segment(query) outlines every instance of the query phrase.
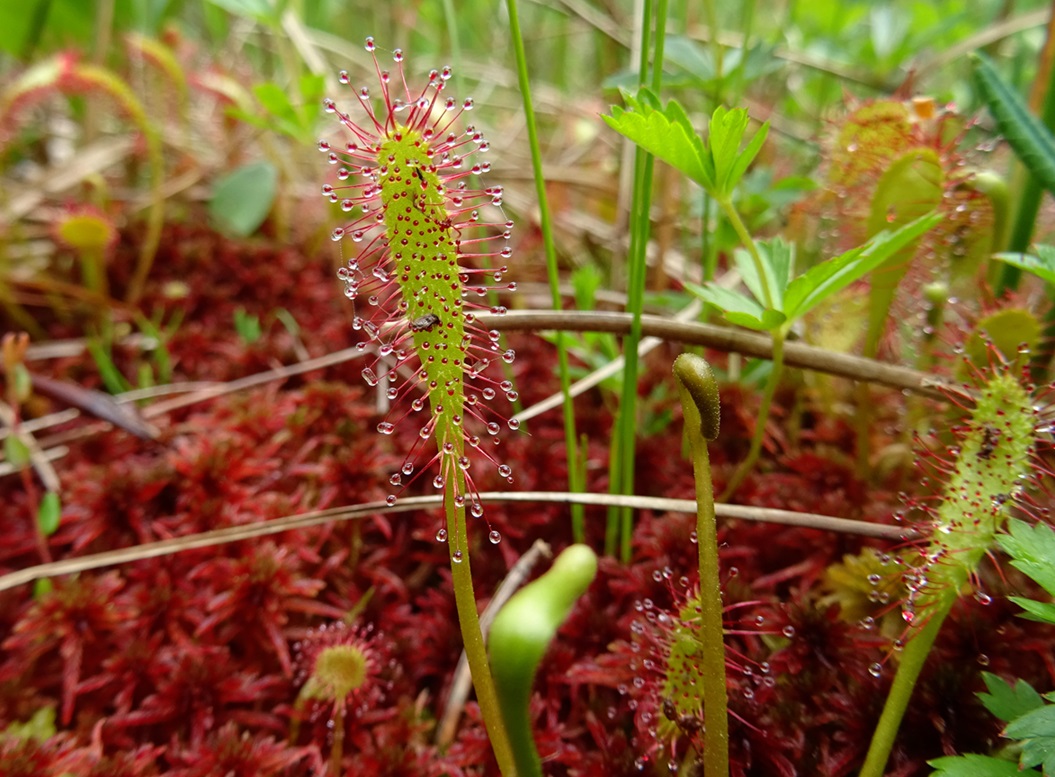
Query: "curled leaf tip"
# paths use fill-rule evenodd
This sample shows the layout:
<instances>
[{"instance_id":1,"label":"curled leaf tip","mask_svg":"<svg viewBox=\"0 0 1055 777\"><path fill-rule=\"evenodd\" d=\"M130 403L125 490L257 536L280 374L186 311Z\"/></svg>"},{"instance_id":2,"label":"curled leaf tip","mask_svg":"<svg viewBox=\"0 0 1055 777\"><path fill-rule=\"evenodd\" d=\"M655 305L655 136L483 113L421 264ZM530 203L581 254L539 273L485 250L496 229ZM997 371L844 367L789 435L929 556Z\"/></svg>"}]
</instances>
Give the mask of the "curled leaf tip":
<instances>
[{"instance_id":1,"label":"curled leaf tip","mask_svg":"<svg viewBox=\"0 0 1055 777\"><path fill-rule=\"evenodd\" d=\"M699 432L706 440L713 441L718 438L720 423L720 405L718 387L712 371L706 360L694 354L684 353L676 358L673 365L673 372L683 390L683 405L685 404L684 393L688 395L699 416Z\"/></svg>"}]
</instances>

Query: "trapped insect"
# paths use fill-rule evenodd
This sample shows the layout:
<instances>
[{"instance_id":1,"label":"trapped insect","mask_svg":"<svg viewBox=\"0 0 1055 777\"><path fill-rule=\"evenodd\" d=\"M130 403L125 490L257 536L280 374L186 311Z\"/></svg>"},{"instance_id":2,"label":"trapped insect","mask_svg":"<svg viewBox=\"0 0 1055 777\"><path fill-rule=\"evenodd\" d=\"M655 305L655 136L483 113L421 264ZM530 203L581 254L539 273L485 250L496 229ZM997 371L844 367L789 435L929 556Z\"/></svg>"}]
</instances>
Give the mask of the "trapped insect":
<instances>
[{"instance_id":1,"label":"trapped insect","mask_svg":"<svg viewBox=\"0 0 1055 777\"><path fill-rule=\"evenodd\" d=\"M413 332L430 331L441 322L439 316L433 313L429 313L414 319L410 322L410 327Z\"/></svg>"}]
</instances>

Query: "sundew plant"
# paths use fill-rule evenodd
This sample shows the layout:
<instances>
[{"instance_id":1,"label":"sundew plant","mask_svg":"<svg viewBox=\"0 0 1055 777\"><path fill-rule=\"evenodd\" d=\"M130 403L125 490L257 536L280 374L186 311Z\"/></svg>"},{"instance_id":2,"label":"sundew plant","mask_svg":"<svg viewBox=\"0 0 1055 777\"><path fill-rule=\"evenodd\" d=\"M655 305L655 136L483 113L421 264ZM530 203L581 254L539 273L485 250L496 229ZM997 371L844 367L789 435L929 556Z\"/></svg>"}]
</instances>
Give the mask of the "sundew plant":
<instances>
[{"instance_id":1,"label":"sundew plant","mask_svg":"<svg viewBox=\"0 0 1055 777\"><path fill-rule=\"evenodd\" d=\"M485 331L475 324L476 311L506 312L500 305L474 301L497 291L515 291L515 283L501 281L507 266L482 266L510 258L511 223L503 218L501 187L478 188L476 181L491 165L469 159L489 149L483 134L472 125L455 130L461 116L473 108L473 101L441 97L452 69L431 70L425 87L415 94L406 82L401 49L394 50L395 75L379 67L373 38L366 39L380 84L382 110L376 111L366 86L354 93L366 119L359 123L329 98L323 104L352 135L342 150L322 140L318 146L338 168L336 184L325 184L322 193L353 218L331 234L336 242L347 237L361 249L339 272L347 297L360 305L352 325L367 336L360 348L376 347L377 357L361 374L372 387L385 383L392 410L377 431L390 436L400 423L430 408L416 441L389 483L400 489L422 474L416 463L431 438L438 448L427 464L440 464L431 484L445 495L446 527L437 532L437 541L448 541L455 595L465 648L488 733L503 773L511 773L510 759L479 623L470 570L466 510L482 518L483 506L470 472L472 449L497 467L499 475L512 483L512 471L483 447L482 437L467 427L475 422L496 444L502 417L487 405L501 392L511 403L518 398L511 382L482 374L497 360L513 363L515 352L502 348L498 331ZM503 220L487 223L480 209L494 207ZM492 544L502 539L493 527L487 537ZM510 418L505 424L516 430L519 422ZM348 85L348 74L342 71L339 80Z\"/></svg>"},{"instance_id":2,"label":"sundew plant","mask_svg":"<svg viewBox=\"0 0 1055 777\"><path fill-rule=\"evenodd\" d=\"M512 384L483 374L496 358L511 364L516 354L500 345L497 331L484 331L474 324L477 309L502 314L506 308L472 300L497 290L515 291L515 283L501 283L508 267L473 267L469 264L509 259L512 221L484 222L481 207L501 208L503 190L498 186L478 188L477 180L491 165L470 158L488 151L488 142L472 124L455 131L460 118L473 108L473 101L441 97L452 69L432 70L422 92L413 94L404 76L402 51L393 51L397 73L382 70L373 56L381 88L382 113L375 112L368 87L354 92L367 120L359 123L328 99L325 106L353 136L342 151L321 140L319 147L337 167L337 184L325 184L322 193L354 219L331 233L335 242L348 238L360 248L339 272L347 297L360 304L352 326L368 335L362 350L375 346L378 356L361 374L371 387L384 383L394 412L377 426L380 434L393 434L398 423L429 406L430 414L419 430L420 444L414 445L390 483L400 489L420 474L416 462L426 442L434 437L439 448L430 463L439 462L439 473L432 481L437 489L452 483L455 503L480 517L484 512L471 476L467 447L477 449L511 483L512 471L483 447L481 436L468 429L466 421L478 421L486 438L499 435L502 417L486 404L500 392L511 402L518 398ZM367 50L374 54L376 45L368 38ZM340 83L349 84L348 74L341 72ZM508 426L516 430L519 422L510 418ZM499 534L491 532L491 542L499 542Z\"/></svg>"}]
</instances>

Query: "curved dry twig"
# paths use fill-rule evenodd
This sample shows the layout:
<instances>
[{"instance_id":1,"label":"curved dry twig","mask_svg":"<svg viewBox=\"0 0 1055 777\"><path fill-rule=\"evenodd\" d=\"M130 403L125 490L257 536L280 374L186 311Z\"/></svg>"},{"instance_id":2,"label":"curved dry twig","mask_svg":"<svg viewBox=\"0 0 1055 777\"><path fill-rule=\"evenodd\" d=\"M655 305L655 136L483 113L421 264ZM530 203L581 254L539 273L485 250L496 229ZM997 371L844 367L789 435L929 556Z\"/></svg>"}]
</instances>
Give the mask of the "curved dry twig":
<instances>
[{"instance_id":1,"label":"curved dry twig","mask_svg":"<svg viewBox=\"0 0 1055 777\"><path fill-rule=\"evenodd\" d=\"M403 497L392 507L381 501L316 511L269 521L230 527L29 567L0 576L0 592L37 580L169 555L187 550L208 547L306 528L332 521L352 520L379 513L393 513L441 507L442 496ZM897 541L911 539L915 533L910 529L816 514L747 506L718 504L715 513L722 518L767 522ZM623 496L593 493L541 492L483 492L479 496L484 503L521 502L543 502L603 506L614 505L665 512L696 513L695 500L637 496Z\"/></svg>"},{"instance_id":2,"label":"curved dry twig","mask_svg":"<svg viewBox=\"0 0 1055 777\"><path fill-rule=\"evenodd\" d=\"M838 353L796 342L786 342L785 347L785 363L789 366L817 371L853 380L875 383L945 401L949 401L949 392L963 393L963 387L923 372L867 358ZM642 334L676 342L699 345L759 358L772 358L772 342L770 336L734 328L694 322L681 322L665 317L644 314L642 318ZM483 327L506 331L523 330L529 331L550 330L607 332L621 334L629 332L631 323L630 314L610 312L555 311L513 311L501 316L481 314L478 319Z\"/></svg>"}]
</instances>

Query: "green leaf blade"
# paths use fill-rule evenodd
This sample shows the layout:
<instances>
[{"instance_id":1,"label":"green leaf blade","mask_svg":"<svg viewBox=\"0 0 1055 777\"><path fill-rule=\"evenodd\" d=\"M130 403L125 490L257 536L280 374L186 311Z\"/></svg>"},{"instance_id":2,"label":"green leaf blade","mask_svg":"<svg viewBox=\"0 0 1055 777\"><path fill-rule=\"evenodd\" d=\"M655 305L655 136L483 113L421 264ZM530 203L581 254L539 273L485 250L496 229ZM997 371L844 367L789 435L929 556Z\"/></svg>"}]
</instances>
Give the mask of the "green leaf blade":
<instances>
[{"instance_id":1,"label":"green leaf blade","mask_svg":"<svg viewBox=\"0 0 1055 777\"><path fill-rule=\"evenodd\" d=\"M758 331L770 331L785 322L781 312L765 308L756 301L742 294L710 284L703 287L686 282L685 287L694 294L719 309L724 317L732 323Z\"/></svg>"},{"instance_id":2,"label":"green leaf blade","mask_svg":"<svg viewBox=\"0 0 1055 777\"><path fill-rule=\"evenodd\" d=\"M683 109L674 100L669 104L665 113L644 104L644 100L626 95L626 101L632 110L625 110L613 105L610 115L601 115L605 122L613 129L626 137L652 155L670 165L710 192L714 189L713 173L705 163L702 142L693 130Z\"/></svg>"},{"instance_id":3,"label":"green leaf blade","mask_svg":"<svg viewBox=\"0 0 1055 777\"><path fill-rule=\"evenodd\" d=\"M210 215L222 231L237 236L244 237L250 235L259 228L269 213L277 194L278 170L269 162L257 162L239 168L219 180L216 184L209 206Z\"/></svg>"},{"instance_id":4,"label":"green leaf blade","mask_svg":"<svg viewBox=\"0 0 1055 777\"><path fill-rule=\"evenodd\" d=\"M799 318L821 302L849 285L880 265L892 255L924 234L941 220L940 214L928 214L902 227L894 232L882 232L872 238L863 245L844 254L816 265L808 271L791 282L785 295L784 311L790 320Z\"/></svg>"},{"instance_id":5,"label":"green leaf blade","mask_svg":"<svg viewBox=\"0 0 1055 777\"><path fill-rule=\"evenodd\" d=\"M1007 722L1042 706L1044 701L1028 682L1018 679L1013 686L1001 677L988 672L981 673L989 693L978 693L977 696L989 712L1001 720Z\"/></svg>"},{"instance_id":6,"label":"green leaf blade","mask_svg":"<svg viewBox=\"0 0 1055 777\"><path fill-rule=\"evenodd\" d=\"M936 769L930 776L934 777L1042 777L1035 770L1021 771L1016 763L984 755L969 754L961 756L949 756L928 761L928 765Z\"/></svg>"},{"instance_id":7,"label":"green leaf blade","mask_svg":"<svg viewBox=\"0 0 1055 777\"><path fill-rule=\"evenodd\" d=\"M1055 193L1055 138L1039 119L1032 114L1020 96L1001 78L989 59L977 53L971 56L975 85L997 123L998 128L1032 176L1049 192Z\"/></svg>"}]
</instances>

